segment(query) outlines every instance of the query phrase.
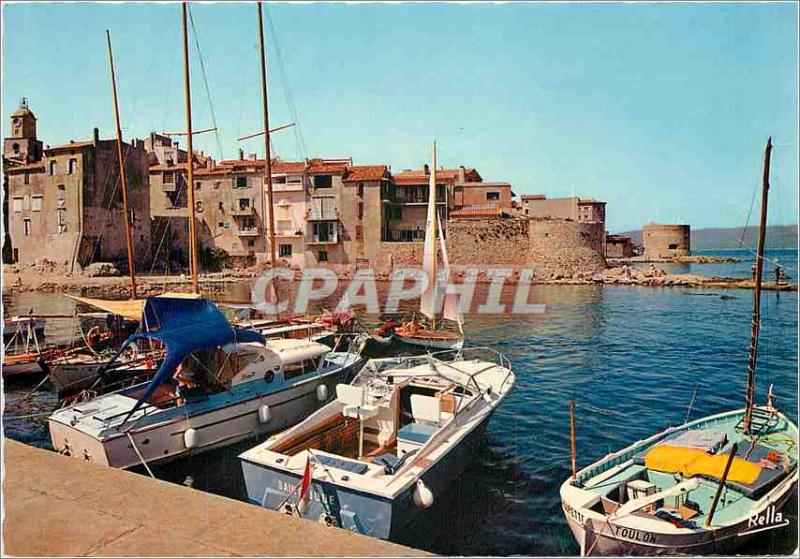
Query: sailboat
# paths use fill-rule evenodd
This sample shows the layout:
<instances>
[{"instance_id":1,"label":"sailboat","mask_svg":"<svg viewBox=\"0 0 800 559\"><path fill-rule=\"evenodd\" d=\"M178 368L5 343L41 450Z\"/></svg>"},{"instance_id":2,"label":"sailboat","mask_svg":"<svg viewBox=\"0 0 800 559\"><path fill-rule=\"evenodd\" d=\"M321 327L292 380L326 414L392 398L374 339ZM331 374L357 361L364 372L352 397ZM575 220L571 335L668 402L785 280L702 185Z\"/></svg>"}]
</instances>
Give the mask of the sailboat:
<instances>
[{"instance_id":1,"label":"sailboat","mask_svg":"<svg viewBox=\"0 0 800 559\"><path fill-rule=\"evenodd\" d=\"M441 224L436 207L436 142L432 143L432 164L429 182L429 191L423 261L423 270L428 280L427 286L420 299L420 313L429 318L431 322L430 328L425 328L416 318L394 330L394 337L406 344L423 348L444 350L451 349L461 349L464 343L463 326L463 318L459 307L457 295L449 284L445 291L443 315L445 319L456 321L460 333L436 328L437 278L437 232L444 270L449 273L449 262Z\"/></svg>"},{"instance_id":2,"label":"sailboat","mask_svg":"<svg viewBox=\"0 0 800 559\"><path fill-rule=\"evenodd\" d=\"M761 224L756 263L756 279L745 407L696 420L664 431L607 456L577 472L573 443L573 475L561 485L560 494L566 520L580 547L581 555L729 554L755 534L788 524L782 510L785 504L796 497L798 481L798 428L791 418L775 406L771 386L765 405L755 405L755 379L760 319L760 298L769 182L771 138L766 146L762 192Z\"/></svg>"}]
</instances>

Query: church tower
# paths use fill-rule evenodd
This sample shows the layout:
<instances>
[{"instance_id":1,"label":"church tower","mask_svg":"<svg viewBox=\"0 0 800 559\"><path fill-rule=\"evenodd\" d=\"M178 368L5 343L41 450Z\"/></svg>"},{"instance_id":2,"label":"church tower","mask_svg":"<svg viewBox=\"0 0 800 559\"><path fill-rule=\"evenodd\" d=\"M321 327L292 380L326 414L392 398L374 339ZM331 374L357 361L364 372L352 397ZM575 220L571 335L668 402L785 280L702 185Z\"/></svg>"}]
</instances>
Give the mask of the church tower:
<instances>
[{"instance_id":1,"label":"church tower","mask_svg":"<svg viewBox=\"0 0 800 559\"><path fill-rule=\"evenodd\" d=\"M42 142L37 140L36 117L28 106L27 99L23 98L19 108L11 116L11 136L4 139L4 157L24 163L29 163L41 160L42 156Z\"/></svg>"}]
</instances>

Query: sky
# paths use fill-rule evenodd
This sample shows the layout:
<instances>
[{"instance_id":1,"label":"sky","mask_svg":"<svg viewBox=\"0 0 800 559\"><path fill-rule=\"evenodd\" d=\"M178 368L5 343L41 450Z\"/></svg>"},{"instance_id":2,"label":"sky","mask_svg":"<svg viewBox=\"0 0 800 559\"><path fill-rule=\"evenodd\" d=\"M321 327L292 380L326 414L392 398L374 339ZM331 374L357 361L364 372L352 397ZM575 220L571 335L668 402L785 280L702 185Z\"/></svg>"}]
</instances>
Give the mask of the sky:
<instances>
[{"instance_id":1,"label":"sky","mask_svg":"<svg viewBox=\"0 0 800 559\"><path fill-rule=\"evenodd\" d=\"M437 140L439 165L476 167L486 181L510 181L516 193L590 197L607 201L607 228L613 232L637 229L647 222L688 223L694 228L744 226L761 179L764 146L769 135L774 139L769 224L795 224L798 220L798 5L794 3L728 4L553 4L266 4L271 127L296 121L297 127L273 135L274 150L284 159L353 157L355 164L390 164L393 171L419 167L430 158L430 141ZM143 138L151 131L185 130L180 4L169 3L71 4L4 4L3 9L3 128L9 132L8 116L25 96L38 119L39 138L50 146L90 137L96 125L104 137L114 137L114 120L105 30L112 35L124 136ZM239 149L263 154L263 140L236 141L238 137L262 130L256 4L191 4L194 29L190 37L194 129L218 126L218 132L195 136L195 146L218 158L236 158ZM757 201L748 223L758 222Z\"/></svg>"}]
</instances>

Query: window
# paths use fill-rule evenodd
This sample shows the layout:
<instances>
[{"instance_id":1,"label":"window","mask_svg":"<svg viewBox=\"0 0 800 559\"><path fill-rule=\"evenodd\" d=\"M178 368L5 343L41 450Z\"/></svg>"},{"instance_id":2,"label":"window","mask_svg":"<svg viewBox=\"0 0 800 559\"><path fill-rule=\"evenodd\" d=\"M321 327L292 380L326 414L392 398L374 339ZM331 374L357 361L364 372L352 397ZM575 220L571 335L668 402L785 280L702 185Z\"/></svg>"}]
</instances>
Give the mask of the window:
<instances>
[{"instance_id":1,"label":"window","mask_svg":"<svg viewBox=\"0 0 800 559\"><path fill-rule=\"evenodd\" d=\"M18 143L14 143L12 147L14 153L17 154L18 154L20 150L20 146Z\"/></svg>"},{"instance_id":2,"label":"window","mask_svg":"<svg viewBox=\"0 0 800 559\"><path fill-rule=\"evenodd\" d=\"M49 172L50 176L54 176L56 174L57 170L57 162L54 160L49 162Z\"/></svg>"},{"instance_id":3,"label":"window","mask_svg":"<svg viewBox=\"0 0 800 559\"><path fill-rule=\"evenodd\" d=\"M73 158L70 158L68 164L68 174L75 174L77 171L77 159Z\"/></svg>"},{"instance_id":4,"label":"window","mask_svg":"<svg viewBox=\"0 0 800 559\"><path fill-rule=\"evenodd\" d=\"M23 199L20 197L15 197L17 198L13 198L13 211L16 213L21 213L22 211L23 203Z\"/></svg>"},{"instance_id":5,"label":"window","mask_svg":"<svg viewBox=\"0 0 800 559\"><path fill-rule=\"evenodd\" d=\"M248 216L241 219L240 226L240 230L251 230L255 229L255 218L251 216Z\"/></svg>"},{"instance_id":6,"label":"window","mask_svg":"<svg viewBox=\"0 0 800 559\"><path fill-rule=\"evenodd\" d=\"M319 175L314 177L314 188L332 188L332 176L328 175Z\"/></svg>"},{"instance_id":7,"label":"window","mask_svg":"<svg viewBox=\"0 0 800 559\"><path fill-rule=\"evenodd\" d=\"M272 179L273 184L285 184L287 181L286 176L282 175L283 176L273 176Z\"/></svg>"},{"instance_id":8,"label":"window","mask_svg":"<svg viewBox=\"0 0 800 559\"><path fill-rule=\"evenodd\" d=\"M363 197L364 195L364 183L362 182L358 184L357 191L359 197Z\"/></svg>"},{"instance_id":9,"label":"window","mask_svg":"<svg viewBox=\"0 0 800 559\"><path fill-rule=\"evenodd\" d=\"M247 244L247 246L252 248L253 247L255 246L255 240L253 239L248 239Z\"/></svg>"},{"instance_id":10,"label":"window","mask_svg":"<svg viewBox=\"0 0 800 559\"><path fill-rule=\"evenodd\" d=\"M318 252L318 261L321 262L327 262L328 260L328 255L327 251L321 250L319 251Z\"/></svg>"},{"instance_id":11,"label":"window","mask_svg":"<svg viewBox=\"0 0 800 559\"><path fill-rule=\"evenodd\" d=\"M292 255L292 245L290 244L280 244L278 248L279 248L279 257L286 258L290 258Z\"/></svg>"},{"instance_id":12,"label":"window","mask_svg":"<svg viewBox=\"0 0 800 559\"><path fill-rule=\"evenodd\" d=\"M489 201L499 201L500 199L500 193L498 192L486 192L486 200Z\"/></svg>"},{"instance_id":13,"label":"window","mask_svg":"<svg viewBox=\"0 0 800 559\"><path fill-rule=\"evenodd\" d=\"M318 358L306 360L300 362L288 363L283 367L284 379L291 379L305 374L317 372L318 364L322 358L318 356Z\"/></svg>"},{"instance_id":14,"label":"window","mask_svg":"<svg viewBox=\"0 0 800 559\"><path fill-rule=\"evenodd\" d=\"M219 210L224 210L224 202L219 200L218 205Z\"/></svg>"},{"instance_id":15,"label":"window","mask_svg":"<svg viewBox=\"0 0 800 559\"><path fill-rule=\"evenodd\" d=\"M247 177L245 176L239 176L234 178L234 186L237 188L245 188L248 186L247 181Z\"/></svg>"},{"instance_id":16,"label":"window","mask_svg":"<svg viewBox=\"0 0 800 559\"><path fill-rule=\"evenodd\" d=\"M24 220L23 218L23 231L25 237L30 236L30 230L31 222L29 218L25 218Z\"/></svg>"},{"instance_id":17,"label":"window","mask_svg":"<svg viewBox=\"0 0 800 559\"><path fill-rule=\"evenodd\" d=\"M355 229L356 233L356 240L359 241L363 241L363 226L359 225L357 225Z\"/></svg>"},{"instance_id":18,"label":"window","mask_svg":"<svg viewBox=\"0 0 800 559\"><path fill-rule=\"evenodd\" d=\"M220 188L221 182L219 181L215 181L213 187L216 190ZM222 209L221 206L220 209Z\"/></svg>"},{"instance_id":19,"label":"window","mask_svg":"<svg viewBox=\"0 0 800 559\"><path fill-rule=\"evenodd\" d=\"M362 220L364 216L364 203L359 201L358 205L357 218L358 220Z\"/></svg>"},{"instance_id":20,"label":"window","mask_svg":"<svg viewBox=\"0 0 800 559\"><path fill-rule=\"evenodd\" d=\"M669 244L668 247L669 250L674 250L678 249L678 245L676 244Z\"/></svg>"},{"instance_id":21,"label":"window","mask_svg":"<svg viewBox=\"0 0 800 559\"><path fill-rule=\"evenodd\" d=\"M24 175L24 184L29 184L30 180L30 174L27 172L25 172Z\"/></svg>"},{"instance_id":22,"label":"window","mask_svg":"<svg viewBox=\"0 0 800 559\"><path fill-rule=\"evenodd\" d=\"M318 242L330 242L334 234L334 223L330 222L315 222L312 226L313 235L314 239Z\"/></svg>"},{"instance_id":23,"label":"window","mask_svg":"<svg viewBox=\"0 0 800 559\"><path fill-rule=\"evenodd\" d=\"M239 209L241 210L245 210L249 209L250 205L250 199L246 198L241 198L238 200L239 204Z\"/></svg>"},{"instance_id":24,"label":"window","mask_svg":"<svg viewBox=\"0 0 800 559\"><path fill-rule=\"evenodd\" d=\"M66 209L64 208L57 208L57 218L58 232L63 233L67 230Z\"/></svg>"},{"instance_id":25,"label":"window","mask_svg":"<svg viewBox=\"0 0 800 559\"><path fill-rule=\"evenodd\" d=\"M32 211L39 212L43 211L42 210L42 203L43 199L42 196L33 196L32 201Z\"/></svg>"},{"instance_id":26,"label":"window","mask_svg":"<svg viewBox=\"0 0 800 559\"><path fill-rule=\"evenodd\" d=\"M174 173L170 172L166 172L164 173L163 174L163 183L168 184L174 184Z\"/></svg>"},{"instance_id":27,"label":"window","mask_svg":"<svg viewBox=\"0 0 800 559\"><path fill-rule=\"evenodd\" d=\"M225 223L221 221L219 222L218 223L218 228L224 228Z\"/></svg>"},{"instance_id":28,"label":"window","mask_svg":"<svg viewBox=\"0 0 800 559\"><path fill-rule=\"evenodd\" d=\"M287 176L286 179L287 183L296 184L300 184L304 181L302 175L295 175L293 176Z\"/></svg>"},{"instance_id":29,"label":"window","mask_svg":"<svg viewBox=\"0 0 800 559\"><path fill-rule=\"evenodd\" d=\"M201 188L201 182L199 181L195 181L195 188L196 190Z\"/></svg>"}]
</instances>

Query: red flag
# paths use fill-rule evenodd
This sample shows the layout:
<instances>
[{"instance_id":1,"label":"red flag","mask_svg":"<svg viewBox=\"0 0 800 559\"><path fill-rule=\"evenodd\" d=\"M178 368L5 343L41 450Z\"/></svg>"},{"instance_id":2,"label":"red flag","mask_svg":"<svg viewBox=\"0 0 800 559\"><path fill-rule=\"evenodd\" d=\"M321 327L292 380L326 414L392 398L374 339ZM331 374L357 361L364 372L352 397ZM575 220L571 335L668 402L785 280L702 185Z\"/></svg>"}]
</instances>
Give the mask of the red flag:
<instances>
[{"instance_id":1,"label":"red flag","mask_svg":"<svg viewBox=\"0 0 800 559\"><path fill-rule=\"evenodd\" d=\"M297 507L298 511L302 514L307 510L309 502L310 491L312 479L312 466L309 453L307 460L303 476L301 482L298 502Z\"/></svg>"}]
</instances>

